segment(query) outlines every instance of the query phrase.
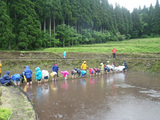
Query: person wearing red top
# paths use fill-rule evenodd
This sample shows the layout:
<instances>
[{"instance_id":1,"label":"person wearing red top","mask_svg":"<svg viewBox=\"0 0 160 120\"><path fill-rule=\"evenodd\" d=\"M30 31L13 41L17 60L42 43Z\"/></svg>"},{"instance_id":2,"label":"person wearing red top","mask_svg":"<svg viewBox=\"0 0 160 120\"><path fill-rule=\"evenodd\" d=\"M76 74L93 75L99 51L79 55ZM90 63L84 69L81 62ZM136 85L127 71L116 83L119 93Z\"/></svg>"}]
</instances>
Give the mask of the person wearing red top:
<instances>
[{"instance_id":1,"label":"person wearing red top","mask_svg":"<svg viewBox=\"0 0 160 120\"><path fill-rule=\"evenodd\" d=\"M114 47L112 51L113 54L113 58L116 58L116 54L115 56L117 50L116 50Z\"/></svg>"}]
</instances>

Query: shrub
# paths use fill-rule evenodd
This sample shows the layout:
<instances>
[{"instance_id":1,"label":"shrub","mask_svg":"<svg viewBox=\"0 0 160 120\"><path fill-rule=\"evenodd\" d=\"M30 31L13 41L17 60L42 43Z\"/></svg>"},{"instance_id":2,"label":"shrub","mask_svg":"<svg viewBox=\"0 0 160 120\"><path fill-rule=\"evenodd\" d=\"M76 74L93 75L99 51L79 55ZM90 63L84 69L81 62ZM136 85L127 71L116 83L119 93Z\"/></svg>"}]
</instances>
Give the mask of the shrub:
<instances>
[{"instance_id":1,"label":"shrub","mask_svg":"<svg viewBox=\"0 0 160 120\"><path fill-rule=\"evenodd\" d=\"M4 120L8 119L11 114L11 109L1 108L0 111L0 120Z\"/></svg>"}]
</instances>

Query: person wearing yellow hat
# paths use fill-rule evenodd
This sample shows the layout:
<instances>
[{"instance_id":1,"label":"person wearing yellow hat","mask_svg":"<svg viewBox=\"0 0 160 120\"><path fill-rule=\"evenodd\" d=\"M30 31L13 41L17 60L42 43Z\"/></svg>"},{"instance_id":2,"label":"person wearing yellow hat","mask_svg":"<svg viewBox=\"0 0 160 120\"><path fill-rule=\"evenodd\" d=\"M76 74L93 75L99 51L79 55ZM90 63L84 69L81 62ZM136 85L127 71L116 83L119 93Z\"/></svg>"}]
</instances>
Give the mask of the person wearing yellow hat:
<instances>
[{"instance_id":1,"label":"person wearing yellow hat","mask_svg":"<svg viewBox=\"0 0 160 120\"><path fill-rule=\"evenodd\" d=\"M81 66L81 69L86 71L87 67L88 67L86 63L86 62L85 60Z\"/></svg>"}]
</instances>

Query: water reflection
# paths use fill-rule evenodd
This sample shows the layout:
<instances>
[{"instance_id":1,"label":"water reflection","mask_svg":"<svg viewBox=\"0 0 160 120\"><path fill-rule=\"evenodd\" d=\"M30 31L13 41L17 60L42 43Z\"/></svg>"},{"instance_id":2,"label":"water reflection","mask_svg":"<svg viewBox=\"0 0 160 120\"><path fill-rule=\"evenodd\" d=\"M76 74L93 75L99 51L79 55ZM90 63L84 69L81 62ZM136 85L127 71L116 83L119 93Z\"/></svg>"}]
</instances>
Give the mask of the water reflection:
<instances>
[{"instance_id":1,"label":"water reflection","mask_svg":"<svg viewBox=\"0 0 160 120\"><path fill-rule=\"evenodd\" d=\"M81 82L82 86L86 86L86 80L83 78L81 78Z\"/></svg>"},{"instance_id":2,"label":"water reflection","mask_svg":"<svg viewBox=\"0 0 160 120\"><path fill-rule=\"evenodd\" d=\"M61 83L61 88L65 89L63 90L68 90L69 85L68 84L67 80L63 80L62 85Z\"/></svg>"},{"instance_id":3,"label":"water reflection","mask_svg":"<svg viewBox=\"0 0 160 120\"><path fill-rule=\"evenodd\" d=\"M36 97L37 101L40 101L41 100L42 92L41 84L38 84L37 88L36 86Z\"/></svg>"},{"instance_id":4,"label":"water reflection","mask_svg":"<svg viewBox=\"0 0 160 120\"><path fill-rule=\"evenodd\" d=\"M56 82L43 83L40 85L34 84L31 86L22 86L22 88L27 94L27 95L31 97L36 108L38 114L41 120L63 119L64 120L83 120L81 119L90 120L133 120L149 120L153 119L155 120L159 120L160 106L160 80L159 82L160 75L152 75L137 73L132 73L126 72L128 73L120 73L106 74L100 77L98 76L94 76L87 78L82 78L69 80L63 81L65 80L54 81Z\"/></svg>"},{"instance_id":5,"label":"water reflection","mask_svg":"<svg viewBox=\"0 0 160 120\"><path fill-rule=\"evenodd\" d=\"M42 87L42 94L46 96L48 96L49 92L49 87L48 82L47 82L43 84Z\"/></svg>"},{"instance_id":6,"label":"water reflection","mask_svg":"<svg viewBox=\"0 0 160 120\"><path fill-rule=\"evenodd\" d=\"M54 92L56 92L58 88L57 85L57 81L53 82L50 84L51 91L52 90Z\"/></svg>"},{"instance_id":7,"label":"water reflection","mask_svg":"<svg viewBox=\"0 0 160 120\"><path fill-rule=\"evenodd\" d=\"M91 85L95 83L95 78L91 77L90 76L89 83Z\"/></svg>"}]
</instances>

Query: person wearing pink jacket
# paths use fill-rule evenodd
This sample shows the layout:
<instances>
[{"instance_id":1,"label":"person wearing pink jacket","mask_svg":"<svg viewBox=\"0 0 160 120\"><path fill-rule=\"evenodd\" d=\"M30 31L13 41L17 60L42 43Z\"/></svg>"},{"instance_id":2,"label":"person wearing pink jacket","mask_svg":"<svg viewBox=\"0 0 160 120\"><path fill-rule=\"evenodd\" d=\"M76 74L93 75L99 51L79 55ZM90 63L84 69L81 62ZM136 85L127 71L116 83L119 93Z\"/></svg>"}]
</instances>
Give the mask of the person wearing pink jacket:
<instances>
[{"instance_id":1,"label":"person wearing pink jacket","mask_svg":"<svg viewBox=\"0 0 160 120\"><path fill-rule=\"evenodd\" d=\"M67 75L68 77L69 73L68 71L61 71L61 75L62 73L63 75L64 80L67 80Z\"/></svg>"}]
</instances>

